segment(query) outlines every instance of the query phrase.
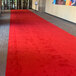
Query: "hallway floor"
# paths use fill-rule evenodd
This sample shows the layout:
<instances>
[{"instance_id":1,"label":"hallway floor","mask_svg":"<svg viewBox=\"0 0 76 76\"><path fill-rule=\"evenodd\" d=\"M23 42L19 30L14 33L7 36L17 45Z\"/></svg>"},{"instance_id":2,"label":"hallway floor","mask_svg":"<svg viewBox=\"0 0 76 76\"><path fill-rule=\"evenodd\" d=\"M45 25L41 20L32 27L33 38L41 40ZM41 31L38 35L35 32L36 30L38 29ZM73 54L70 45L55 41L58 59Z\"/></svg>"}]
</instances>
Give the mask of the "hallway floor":
<instances>
[{"instance_id":1,"label":"hallway floor","mask_svg":"<svg viewBox=\"0 0 76 76\"><path fill-rule=\"evenodd\" d=\"M76 28L75 24L70 23L54 17L52 16L46 15L48 14L38 12L33 10L27 11L29 10L12 10L11 12L11 16L10 18L10 13L7 13L7 12L0 17L0 76L76 76L76 51L76 46L75 48L76 42ZM40 16L44 17L44 19L42 19ZM8 54L7 56L7 52L8 50ZM7 62L7 66L6 68L6 64ZM48 20L49 22L45 21ZM34 14L35 12L37 14ZM46 20L43 20L45 19L46 17ZM63 29L60 29L61 27ZM9 29L10 26L10 31ZM32 13L33 11L34 13ZM58 28L59 26L60 28ZM52 23L49 23L50 22ZM53 25L54 24L56 25ZM60 26L61 25L63 26ZM65 32L66 31L68 32Z\"/></svg>"},{"instance_id":2,"label":"hallway floor","mask_svg":"<svg viewBox=\"0 0 76 76\"><path fill-rule=\"evenodd\" d=\"M52 23L62 29L75 36L76 36L76 24L69 22L60 18L56 17L52 15L47 14L47 13L35 11L33 10L29 10L31 11L44 19L51 23Z\"/></svg>"},{"instance_id":3,"label":"hallway floor","mask_svg":"<svg viewBox=\"0 0 76 76\"><path fill-rule=\"evenodd\" d=\"M6 63L7 55L8 45L9 33L10 19L10 13L3 13L2 15L1 13L0 20L0 76L5 76L6 67Z\"/></svg>"}]
</instances>

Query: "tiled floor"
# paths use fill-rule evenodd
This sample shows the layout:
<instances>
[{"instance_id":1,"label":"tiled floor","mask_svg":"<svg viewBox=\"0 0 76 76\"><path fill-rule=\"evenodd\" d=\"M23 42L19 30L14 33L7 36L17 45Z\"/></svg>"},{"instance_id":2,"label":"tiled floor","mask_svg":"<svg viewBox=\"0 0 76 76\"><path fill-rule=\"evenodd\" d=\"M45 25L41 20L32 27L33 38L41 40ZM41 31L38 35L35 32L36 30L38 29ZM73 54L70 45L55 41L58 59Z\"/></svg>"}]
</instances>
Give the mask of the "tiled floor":
<instances>
[{"instance_id":1,"label":"tiled floor","mask_svg":"<svg viewBox=\"0 0 76 76\"><path fill-rule=\"evenodd\" d=\"M9 32L10 18L10 13L2 13L0 17L0 76L5 76L6 64L7 53L8 45Z\"/></svg>"}]
</instances>

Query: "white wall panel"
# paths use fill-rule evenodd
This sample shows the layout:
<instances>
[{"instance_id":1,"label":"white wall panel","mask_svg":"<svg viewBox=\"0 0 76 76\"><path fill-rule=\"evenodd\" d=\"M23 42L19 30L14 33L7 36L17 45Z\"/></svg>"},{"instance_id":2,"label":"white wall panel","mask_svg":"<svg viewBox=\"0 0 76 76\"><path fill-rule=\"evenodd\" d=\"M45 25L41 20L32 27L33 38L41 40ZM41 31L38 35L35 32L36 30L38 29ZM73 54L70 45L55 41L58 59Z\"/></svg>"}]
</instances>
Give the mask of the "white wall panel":
<instances>
[{"instance_id":1,"label":"white wall panel","mask_svg":"<svg viewBox=\"0 0 76 76\"><path fill-rule=\"evenodd\" d=\"M56 16L64 19L72 22L76 23L76 6L72 6L60 5L54 5L52 4L52 0L46 0L46 5L45 12L47 12L48 13Z\"/></svg>"},{"instance_id":2,"label":"white wall panel","mask_svg":"<svg viewBox=\"0 0 76 76\"><path fill-rule=\"evenodd\" d=\"M37 6L36 8L35 2L37 1L39 4L39 0L32 0L32 9L37 10L38 10L38 4Z\"/></svg>"}]
</instances>

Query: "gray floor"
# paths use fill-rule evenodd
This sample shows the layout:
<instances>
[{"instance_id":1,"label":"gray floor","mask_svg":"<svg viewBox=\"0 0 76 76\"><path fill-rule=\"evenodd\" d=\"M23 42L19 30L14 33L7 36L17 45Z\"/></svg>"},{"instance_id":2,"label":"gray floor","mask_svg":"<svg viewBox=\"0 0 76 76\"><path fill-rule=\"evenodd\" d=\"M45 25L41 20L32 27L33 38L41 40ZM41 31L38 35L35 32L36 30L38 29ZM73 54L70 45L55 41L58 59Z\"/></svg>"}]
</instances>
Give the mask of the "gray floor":
<instances>
[{"instance_id":1,"label":"gray floor","mask_svg":"<svg viewBox=\"0 0 76 76\"><path fill-rule=\"evenodd\" d=\"M71 23L67 21L61 19L48 14L36 11L32 10L29 11L31 11L43 18L48 21L54 24L60 28L73 35L76 36L76 24Z\"/></svg>"},{"instance_id":2,"label":"gray floor","mask_svg":"<svg viewBox=\"0 0 76 76\"><path fill-rule=\"evenodd\" d=\"M5 76L6 66L7 55L8 45L9 32L10 18L10 13L9 12L11 11L5 11L5 13L3 13L0 17L0 76ZM76 25L71 23L58 18L52 16L45 13L38 12L33 10L29 10L35 13L41 17L54 24L64 30L75 36L76 36Z\"/></svg>"},{"instance_id":3,"label":"gray floor","mask_svg":"<svg viewBox=\"0 0 76 76\"><path fill-rule=\"evenodd\" d=\"M7 56L8 44L9 32L10 18L10 13L4 13L6 14L2 14L0 17L0 76L5 76L6 64L6 62L7 58L6 60Z\"/></svg>"}]
</instances>

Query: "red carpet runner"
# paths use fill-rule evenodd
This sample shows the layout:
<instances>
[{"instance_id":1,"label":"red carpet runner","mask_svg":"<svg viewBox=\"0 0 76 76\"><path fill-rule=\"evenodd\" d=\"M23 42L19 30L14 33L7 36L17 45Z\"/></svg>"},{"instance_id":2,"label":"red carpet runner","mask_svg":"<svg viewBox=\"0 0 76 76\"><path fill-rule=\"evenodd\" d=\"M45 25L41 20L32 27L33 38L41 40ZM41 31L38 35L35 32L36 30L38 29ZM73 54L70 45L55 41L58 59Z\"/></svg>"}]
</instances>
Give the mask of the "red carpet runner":
<instances>
[{"instance_id":1,"label":"red carpet runner","mask_svg":"<svg viewBox=\"0 0 76 76\"><path fill-rule=\"evenodd\" d=\"M73 36L59 28L43 19L31 12L27 10L12 10L11 13L10 28L9 37L8 52L7 61L6 72L6 76L76 76L76 37Z\"/></svg>"}]
</instances>

